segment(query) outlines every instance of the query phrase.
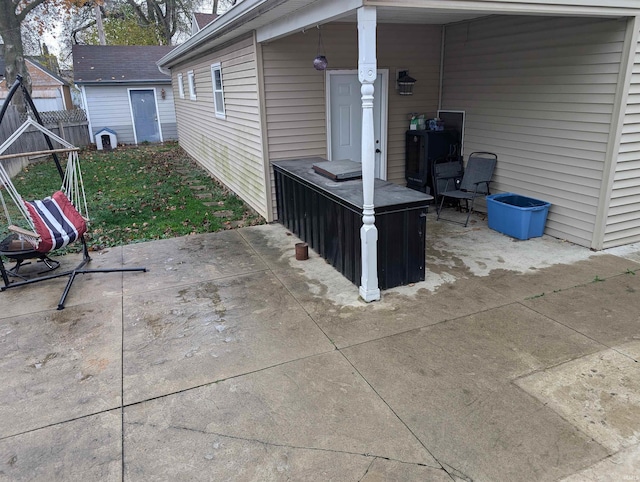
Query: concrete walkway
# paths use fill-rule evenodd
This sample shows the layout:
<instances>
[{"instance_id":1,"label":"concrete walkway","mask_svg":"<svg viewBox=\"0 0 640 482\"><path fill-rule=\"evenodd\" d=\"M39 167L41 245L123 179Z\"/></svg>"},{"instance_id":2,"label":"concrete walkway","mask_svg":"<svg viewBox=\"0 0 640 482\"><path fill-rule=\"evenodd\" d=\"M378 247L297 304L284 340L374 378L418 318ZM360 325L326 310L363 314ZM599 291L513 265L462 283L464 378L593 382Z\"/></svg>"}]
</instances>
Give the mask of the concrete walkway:
<instances>
[{"instance_id":1,"label":"concrete walkway","mask_svg":"<svg viewBox=\"0 0 640 482\"><path fill-rule=\"evenodd\" d=\"M519 242L489 230L480 218L466 228L428 219L427 281L384 292L382 301L368 305L357 300L358 290L312 252L308 261L295 261L294 245L298 240L278 224L132 245L94 254L93 267L146 265L150 272L88 275L76 281L63 312L55 310L64 282L56 280L0 293L0 480L85 481L486 481L619 481L640 479L640 246L600 254L548 237Z\"/></svg>"}]
</instances>

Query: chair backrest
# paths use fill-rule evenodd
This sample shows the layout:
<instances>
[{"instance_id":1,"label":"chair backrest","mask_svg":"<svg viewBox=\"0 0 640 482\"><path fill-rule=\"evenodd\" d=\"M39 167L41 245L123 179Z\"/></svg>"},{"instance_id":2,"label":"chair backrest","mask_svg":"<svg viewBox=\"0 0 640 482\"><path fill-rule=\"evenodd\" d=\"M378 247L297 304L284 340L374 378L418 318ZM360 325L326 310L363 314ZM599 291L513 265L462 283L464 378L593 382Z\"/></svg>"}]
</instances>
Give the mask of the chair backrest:
<instances>
[{"instance_id":1,"label":"chair backrest","mask_svg":"<svg viewBox=\"0 0 640 482\"><path fill-rule=\"evenodd\" d=\"M55 249L59 249L80 238L86 231L87 227L85 221L68 199L64 193L57 191L50 197L43 200L31 201L24 201L25 205L33 222L36 232L40 238L36 251L46 253Z\"/></svg>"},{"instance_id":2,"label":"chair backrest","mask_svg":"<svg viewBox=\"0 0 640 482\"><path fill-rule=\"evenodd\" d=\"M488 194L489 190L488 185L493 175L497 161L497 155L492 153L482 152L474 152L469 157L461 183L460 190L475 192L477 184L478 193Z\"/></svg>"},{"instance_id":3,"label":"chair backrest","mask_svg":"<svg viewBox=\"0 0 640 482\"><path fill-rule=\"evenodd\" d=\"M433 195L437 196L443 192L448 191L457 190L464 173L464 167L461 159L460 159L443 162L435 162L433 165L433 181L434 191Z\"/></svg>"}]
</instances>

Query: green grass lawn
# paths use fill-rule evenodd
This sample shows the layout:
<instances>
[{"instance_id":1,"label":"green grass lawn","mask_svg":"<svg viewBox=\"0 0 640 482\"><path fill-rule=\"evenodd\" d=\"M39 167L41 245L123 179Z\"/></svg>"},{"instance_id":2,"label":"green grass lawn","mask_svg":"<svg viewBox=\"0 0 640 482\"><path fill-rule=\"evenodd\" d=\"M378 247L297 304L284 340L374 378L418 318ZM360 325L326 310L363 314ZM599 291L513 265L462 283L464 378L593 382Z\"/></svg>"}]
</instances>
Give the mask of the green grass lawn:
<instances>
[{"instance_id":1,"label":"green grass lawn","mask_svg":"<svg viewBox=\"0 0 640 482\"><path fill-rule=\"evenodd\" d=\"M260 224L265 221L238 197L212 178L200 167L175 143L134 147L123 147L113 151L86 150L80 153L80 159L90 219L87 241L92 250L136 242L230 229L235 227ZM48 159L31 164L13 179L14 185L25 200L40 199L50 195L60 187L61 182L52 160Z\"/></svg>"}]
</instances>

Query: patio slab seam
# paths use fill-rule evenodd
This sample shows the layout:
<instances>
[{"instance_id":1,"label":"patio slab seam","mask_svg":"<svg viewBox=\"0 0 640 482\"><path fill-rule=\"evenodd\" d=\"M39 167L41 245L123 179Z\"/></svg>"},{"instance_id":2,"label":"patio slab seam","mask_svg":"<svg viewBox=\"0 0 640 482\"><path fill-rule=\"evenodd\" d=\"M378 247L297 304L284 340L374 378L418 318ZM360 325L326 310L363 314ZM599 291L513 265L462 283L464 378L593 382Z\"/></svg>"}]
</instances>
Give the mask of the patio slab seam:
<instances>
[{"instance_id":1,"label":"patio slab seam","mask_svg":"<svg viewBox=\"0 0 640 482\"><path fill-rule=\"evenodd\" d=\"M563 363L512 380L512 384L524 394L532 398L546 408L550 409L584 435L603 448L609 454L599 462L639 444L637 435L634 441L617 437L615 426L620 424L608 419L604 409L598 410L589 396L590 391L600 394L612 389L600 386L601 381L592 381L600 371L605 380L607 375L606 358L622 354L609 348L573 359ZM635 403L624 398L625 392L634 390L616 383L616 393L610 393L614 399L622 391L622 403L627 409ZM591 364L596 356L600 362L595 370ZM582 408L584 418L576 419L575 414L581 412L578 407ZM573 409L566 407L567 401L564 397L571 399L568 403L575 403ZM601 419L602 427L590 418L594 416ZM581 396L576 402L575 395L570 395L572 389ZM615 363L616 368L620 370L624 368L623 364ZM543 388L534 381L543 379ZM562 397L563 403L558 404L557 396ZM558 374L570 375L559 379ZM630 370L638 370L632 364ZM620 411L614 407L611 412ZM583 420L590 420L589 425Z\"/></svg>"},{"instance_id":2,"label":"patio slab seam","mask_svg":"<svg viewBox=\"0 0 640 482\"><path fill-rule=\"evenodd\" d=\"M107 414L124 408L121 405L110 408L104 409L70 418L68 419L50 423L40 426L19 432L3 436L0 435L0 441L2 441L13 438L33 433L54 427L60 426L72 422L87 419L98 415Z\"/></svg>"},{"instance_id":3,"label":"patio slab seam","mask_svg":"<svg viewBox=\"0 0 640 482\"><path fill-rule=\"evenodd\" d=\"M177 283L171 286L172 290L174 288L177 290L181 288L187 287L203 283L222 281L236 278L240 276L246 276L254 274L264 273L273 271L269 268L258 269L245 272L241 272L209 278L198 279L191 282ZM168 290L167 286L160 286L155 288L147 289L143 291L125 291L123 288L123 297L136 295L144 293L150 293ZM152 274L152 271L148 272Z\"/></svg>"},{"instance_id":4,"label":"patio slab seam","mask_svg":"<svg viewBox=\"0 0 640 482\"><path fill-rule=\"evenodd\" d=\"M178 390L160 395L150 397L143 400L139 400L127 403L123 403L122 408L124 409L137 406L155 400L160 400L164 398L173 396L221 383L259 373L279 367L305 360L328 354L340 350L336 347L335 349L306 356L296 358L272 365L261 367L260 369L252 370L200 384L188 387L184 389Z\"/></svg>"},{"instance_id":5,"label":"patio slab seam","mask_svg":"<svg viewBox=\"0 0 640 482\"><path fill-rule=\"evenodd\" d=\"M343 450L339 450L317 447L301 446L289 444L283 444L247 437L241 437L213 431L199 430L188 427L172 425L170 428L203 434L204 435L214 435L222 438L226 438L246 442L258 443L262 445L283 448L288 448L298 450L302 450L351 455L360 456L368 458L392 461L404 464L422 467L426 467L445 470L442 465L434 466L428 464L416 462L410 462L371 453L362 453ZM150 427L154 426L150 424L146 425Z\"/></svg>"},{"instance_id":6,"label":"patio slab seam","mask_svg":"<svg viewBox=\"0 0 640 482\"><path fill-rule=\"evenodd\" d=\"M243 234L242 230L237 231L246 244L267 267L265 271L269 271L282 286L287 293L294 299L296 303L323 334L332 345L337 349L339 349L335 342L330 338L326 332L308 310L305 306L292 291L291 291L278 274L269 264L266 258L260 254Z\"/></svg>"},{"instance_id":7,"label":"patio slab seam","mask_svg":"<svg viewBox=\"0 0 640 482\"><path fill-rule=\"evenodd\" d=\"M552 294L559 293L570 290L589 286L593 284L615 279L626 276L636 276L636 271L640 271L640 267L639 269L633 270L629 269L625 272L620 273L602 278L596 275L594 279L590 281L583 283L576 284L568 287L555 289L549 292L543 292L539 294L529 296L524 298L523 301L527 301L542 297L546 295L547 293Z\"/></svg>"},{"instance_id":8,"label":"patio slab seam","mask_svg":"<svg viewBox=\"0 0 640 482\"><path fill-rule=\"evenodd\" d=\"M472 314L475 315L489 312L495 309L506 307L513 305L520 305L530 309L530 308L517 301L507 301L506 303L493 306L471 313L471 314L467 313L451 318L444 319L442 320L413 327L403 331L386 334L376 338L368 339L347 345L336 346L336 349L342 353L345 350L374 342L407 334L413 332L417 332L426 329L432 328L447 323L453 322L467 318ZM308 315L313 319L313 315ZM335 344L331 339L330 341Z\"/></svg>"},{"instance_id":9,"label":"patio slab seam","mask_svg":"<svg viewBox=\"0 0 640 482\"><path fill-rule=\"evenodd\" d=\"M121 345L120 349L121 361L120 366L121 370L120 383L121 394L120 399L121 404L120 413L120 451L120 464L121 480L125 481L125 433L124 429L125 425L124 414L124 394L125 388L124 384L125 376L125 371L124 367L125 359L125 300L124 279L122 280L121 301L121 321L120 325L121 331ZM124 263L124 250L121 250L123 265Z\"/></svg>"},{"instance_id":10,"label":"patio slab seam","mask_svg":"<svg viewBox=\"0 0 640 482\"><path fill-rule=\"evenodd\" d=\"M369 387L374 394L386 405L389 410L396 418L407 430L413 437L429 454L438 464L439 466L432 468L438 468L444 470L448 473L444 466L436 456L422 441L405 421L398 414L371 383L342 351L338 350L347 363L349 363L355 371ZM390 335L387 337L394 336L395 335ZM419 465L425 465L424 463Z\"/></svg>"}]
</instances>

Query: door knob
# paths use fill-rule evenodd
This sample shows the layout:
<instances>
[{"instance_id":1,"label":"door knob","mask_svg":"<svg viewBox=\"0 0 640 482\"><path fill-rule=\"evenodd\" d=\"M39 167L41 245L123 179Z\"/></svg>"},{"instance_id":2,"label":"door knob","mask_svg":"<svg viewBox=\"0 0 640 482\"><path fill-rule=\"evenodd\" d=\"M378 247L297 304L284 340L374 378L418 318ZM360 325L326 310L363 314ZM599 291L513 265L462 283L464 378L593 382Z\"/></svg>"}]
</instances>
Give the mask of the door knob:
<instances>
[{"instance_id":1,"label":"door knob","mask_svg":"<svg viewBox=\"0 0 640 482\"><path fill-rule=\"evenodd\" d=\"M375 152L377 153L381 153L381 150L377 148L376 148Z\"/></svg>"}]
</instances>

